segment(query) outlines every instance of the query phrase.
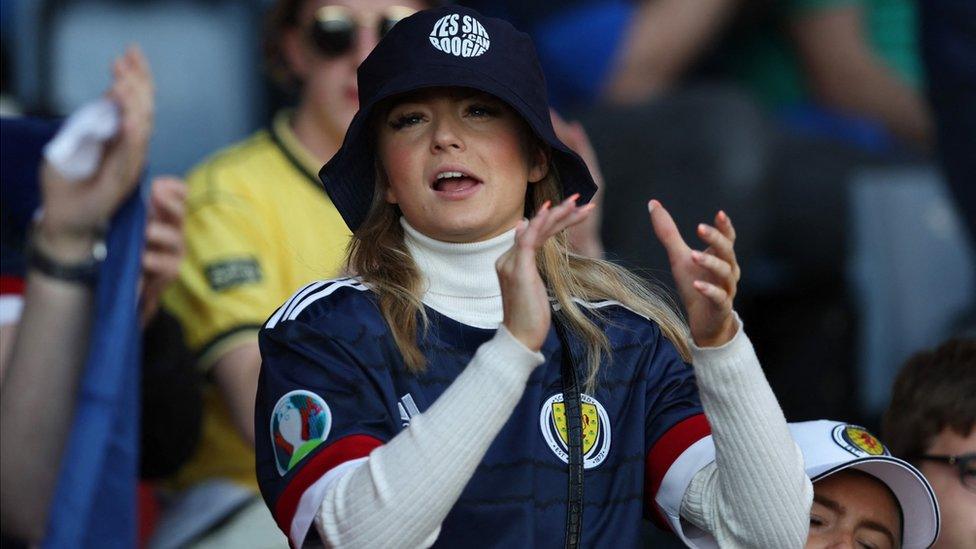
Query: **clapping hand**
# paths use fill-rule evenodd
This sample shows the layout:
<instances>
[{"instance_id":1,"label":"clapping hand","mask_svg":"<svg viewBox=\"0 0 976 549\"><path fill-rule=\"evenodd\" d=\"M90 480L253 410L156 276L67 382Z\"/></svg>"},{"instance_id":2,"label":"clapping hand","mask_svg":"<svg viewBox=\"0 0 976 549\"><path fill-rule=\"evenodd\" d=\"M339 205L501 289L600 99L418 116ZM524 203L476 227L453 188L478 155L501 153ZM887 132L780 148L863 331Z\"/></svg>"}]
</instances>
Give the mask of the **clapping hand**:
<instances>
[{"instance_id":1,"label":"clapping hand","mask_svg":"<svg viewBox=\"0 0 976 549\"><path fill-rule=\"evenodd\" d=\"M537 254L547 240L561 231L585 220L593 209L593 203L582 206L575 205L579 194L574 194L552 209L548 200L530 221L522 220L516 228L515 244L497 260L496 267L501 289L504 314L503 323L510 333L531 350L536 351L540 349L548 333L551 321L550 303L546 289L539 273L536 261Z\"/></svg>"},{"instance_id":2,"label":"clapping hand","mask_svg":"<svg viewBox=\"0 0 976 549\"><path fill-rule=\"evenodd\" d=\"M654 232L666 250L680 297L687 312L693 341L698 347L715 347L723 345L732 339L738 329L732 311L733 301L741 274L734 251L735 231L729 217L721 210L715 215L714 225L698 224L697 236L709 246L703 251L693 250L686 244L669 213L657 200L651 200L648 205Z\"/></svg>"}]
</instances>

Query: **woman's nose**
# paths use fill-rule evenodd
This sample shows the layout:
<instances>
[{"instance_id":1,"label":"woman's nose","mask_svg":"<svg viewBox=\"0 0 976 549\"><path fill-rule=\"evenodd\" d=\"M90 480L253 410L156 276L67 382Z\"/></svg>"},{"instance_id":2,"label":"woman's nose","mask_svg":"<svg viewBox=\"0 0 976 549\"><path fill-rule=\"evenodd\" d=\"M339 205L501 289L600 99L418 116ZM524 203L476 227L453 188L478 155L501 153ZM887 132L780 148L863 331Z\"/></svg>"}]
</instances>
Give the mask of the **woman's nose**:
<instances>
[{"instance_id":1,"label":"woman's nose","mask_svg":"<svg viewBox=\"0 0 976 549\"><path fill-rule=\"evenodd\" d=\"M432 152L436 152L450 150L464 150L464 142L460 132L455 123L448 117L439 117L434 123L432 130L431 148Z\"/></svg>"}]
</instances>

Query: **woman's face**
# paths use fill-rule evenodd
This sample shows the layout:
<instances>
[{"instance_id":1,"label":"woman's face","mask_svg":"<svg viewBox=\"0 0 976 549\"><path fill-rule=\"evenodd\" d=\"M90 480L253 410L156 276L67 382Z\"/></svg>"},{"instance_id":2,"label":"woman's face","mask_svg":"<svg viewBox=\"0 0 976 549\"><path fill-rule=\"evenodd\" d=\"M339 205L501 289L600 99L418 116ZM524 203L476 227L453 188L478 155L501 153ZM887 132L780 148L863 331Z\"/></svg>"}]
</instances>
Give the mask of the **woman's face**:
<instances>
[{"instance_id":1,"label":"woman's face","mask_svg":"<svg viewBox=\"0 0 976 549\"><path fill-rule=\"evenodd\" d=\"M879 549L895 549L901 546L901 523L899 505L891 493L879 480L857 471L847 470L836 473L816 482L814 486L814 502L811 509L809 536L806 545L806 549L853 547Z\"/></svg>"},{"instance_id":2,"label":"woman's face","mask_svg":"<svg viewBox=\"0 0 976 549\"><path fill-rule=\"evenodd\" d=\"M415 93L398 100L378 122L378 154L388 182L385 198L389 203L398 204L406 220L423 234L442 241L471 242L489 239L513 228L523 216L527 184L540 181L548 171L548 159L542 151L530 151L528 129L520 117L503 102L487 94L464 88L436 88Z\"/></svg>"},{"instance_id":3,"label":"woman's face","mask_svg":"<svg viewBox=\"0 0 976 549\"><path fill-rule=\"evenodd\" d=\"M313 0L304 3L298 15L298 26L285 37L287 54L291 69L302 83L301 102L308 108L304 111L315 118L315 124L333 140L340 142L358 108L357 68L377 44L381 37L379 30L381 17L393 13L403 14L399 7L416 11L425 8L420 2L412 0ZM337 54L326 54L316 47L310 36L310 29L316 19L316 11L325 6L340 6L342 16L348 15L357 24L349 49Z\"/></svg>"}]
</instances>

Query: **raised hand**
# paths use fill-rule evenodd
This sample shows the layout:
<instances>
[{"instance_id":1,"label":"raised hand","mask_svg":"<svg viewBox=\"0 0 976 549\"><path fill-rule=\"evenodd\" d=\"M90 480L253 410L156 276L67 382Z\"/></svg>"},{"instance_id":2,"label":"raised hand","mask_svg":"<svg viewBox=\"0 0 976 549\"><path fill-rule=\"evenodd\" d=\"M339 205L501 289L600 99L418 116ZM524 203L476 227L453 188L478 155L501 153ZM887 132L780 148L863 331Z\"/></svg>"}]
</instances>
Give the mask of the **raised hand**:
<instances>
[{"instance_id":1,"label":"raised hand","mask_svg":"<svg viewBox=\"0 0 976 549\"><path fill-rule=\"evenodd\" d=\"M691 249L685 242L667 210L657 200L651 200L648 205L654 232L666 250L680 297L688 314L692 338L698 347L714 347L723 345L734 337L737 328L732 311L733 301L741 274L734 251L735 231L730 219L722 210L717 213L714 221L715 225L699 224L697 234L709 246L704 252Z\"/></svg>"},{"instance_id":2,"label":"raised hand","mask_svg":"<svg viewBox=\"0 0 976 549\"><path fill-rule=\"evenodd\" d=\"M539 351L548 333L551 321L550 305L545 286L539 273L536 261L537 253L548 239L565 229L584 221L593 209L595 205L576 206L577 194L573 194L553 209L547 201L530 221L522 220L517 227L514 245L496 261L496 269L500 283L504 310L503 323L510 333L531 350Z\"/></svg>"},{"instance_id":3,"label":"raised hand","mask_svg":"<svg viewBox=\"0 0 976 549\"><path fill-rule=\"evenodd\" d=\"M550 116L556 136L583 159L597 187L596 193L590 202L596 205L590 215L582 222L570 228L568 235L570 246L576 253L593 258L602 259L604 255L604 246L600 235L604 186L602 175L596 153L583 126L577 121L567 122L554 110L550 108Z\"/></svg>"},{"instance_id":4,"label":"raised hand","mask_svg":"<svg viewBox=\"0 0 976 549\"><path fill-rule=\"evenodd\" d=\"M90 253L93 242L110 217L137 185L140 173L144 164L150 135L152 130L154 102L152 77L146 59L139 49L133 46L113 63L113 85L106 95L118 105L120 113L120 134L108 144L95 174L86 181L68 181L51 166L45 163L41 171L44 211L38 231L48 254L67 261L81 259Z\"/></svg>"}]
</instances>

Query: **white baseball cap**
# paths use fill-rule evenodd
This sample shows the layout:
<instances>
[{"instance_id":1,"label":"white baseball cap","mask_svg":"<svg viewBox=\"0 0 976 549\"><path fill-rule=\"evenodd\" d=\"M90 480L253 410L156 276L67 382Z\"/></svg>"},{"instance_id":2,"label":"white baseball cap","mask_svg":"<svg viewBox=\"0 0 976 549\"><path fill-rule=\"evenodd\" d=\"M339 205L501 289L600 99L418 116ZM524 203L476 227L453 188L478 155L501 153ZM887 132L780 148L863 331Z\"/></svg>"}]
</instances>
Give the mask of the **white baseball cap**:
<instances>
[{"instance_id":1,"label":"white baseball cap","mask_svg":"<svg viewBox=\"0 0 976 549\"><path fill-rule=\"evenodd\" d=\"M803 455L807 474L814 483L835 473L848 469L855 469L870 475L884 483L896 497L903 513L902 547L906 549L923 549L931 546L937 539L940 526L939 506L933 490L923 475L911 464L892 456L879 439L860 426L829 420L789 423L789 428Z\"/></svg>"},{"instance_id":2,"label":"white baseball cap","mask_svg":"<svg viewBox=\"0 0 976 549\"><path fill-rule=\"evenodd\" d=\"M902 549L926 549L937 540L940 524L939 508L934 492L924 476L912 465L891 455L887 448L873 435L862 427L830 420L817 420L804 422L789 423L788 428L803 457L806 473L813 483L845 469L855 469L872 476L885 484L895 496L902 511L903 520ZM670 491L665 487L659 490L656 500L676 535L688 546L698 549L718 549L718 544L711 534L681 520L679 511L684 491L694 475L701 467L715 460L715 448L710 435L692 445L678 459L667 475L679 489Z\"/></svg>"}]
</instances>

